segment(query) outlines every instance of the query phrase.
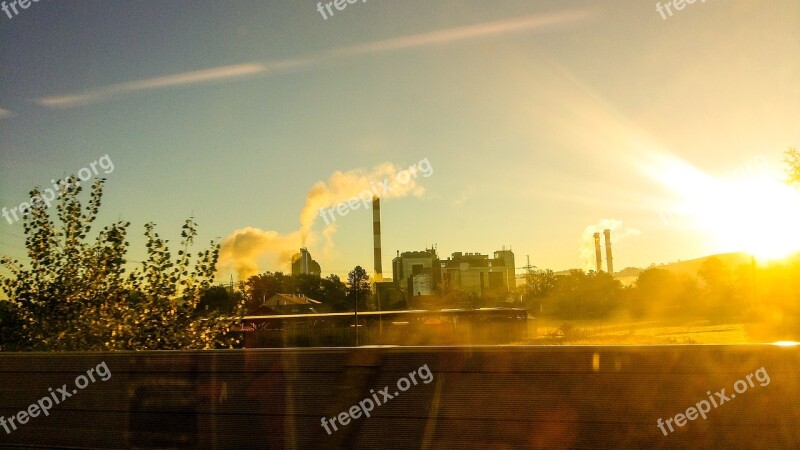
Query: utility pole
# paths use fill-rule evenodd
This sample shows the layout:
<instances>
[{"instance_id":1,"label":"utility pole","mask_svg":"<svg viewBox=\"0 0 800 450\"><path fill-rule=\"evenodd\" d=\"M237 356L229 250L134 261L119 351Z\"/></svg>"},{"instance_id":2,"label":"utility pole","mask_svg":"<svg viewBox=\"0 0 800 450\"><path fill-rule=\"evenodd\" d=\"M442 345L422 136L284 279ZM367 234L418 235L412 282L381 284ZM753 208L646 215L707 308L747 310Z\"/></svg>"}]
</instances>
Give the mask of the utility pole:
<instances>
[{"instance_id":1,"label":"utility pole","mask_svg":"<svg viewBox=\"0 0 800 450\"><path fill-rule=\"evenodd\" d=\"M355 307L355 335L356 347L360 346L359 345L359 338L358 334L359 330L358 318L357 313L358 315L358 307L357 298L358 290L357 285L354 287ZM356 278L354 274L353 280L353 284L357 283L355 283Z\"/></svg>"},{"instance_id":2,"label":"utility pole","mask_svg":"<svg viewBox=\"0 0 800 450\"><path fill-rule=\"evenodd\" d=\"M527 265L517 268L526 270L525 276L526 284L526 288L525 293L530 292L530 286L532 279L533 271L537 267L530 264L530 256L526 254ZM525 295L527 301L527 294L526 296Z\"/></svg>"}]
</instances>

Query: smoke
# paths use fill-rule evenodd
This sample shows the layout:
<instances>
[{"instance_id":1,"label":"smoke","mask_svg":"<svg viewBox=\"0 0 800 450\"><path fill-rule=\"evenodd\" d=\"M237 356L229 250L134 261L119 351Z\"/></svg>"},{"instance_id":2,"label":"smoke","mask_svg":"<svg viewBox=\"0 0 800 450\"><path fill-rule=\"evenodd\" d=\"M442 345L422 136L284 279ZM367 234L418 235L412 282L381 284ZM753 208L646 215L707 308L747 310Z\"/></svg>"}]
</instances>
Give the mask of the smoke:
<instances>
[{"instance_id":1,"label":"smoke","mask_svg":"<svg viewBox=\"0 0 800 450\"><path fill-rule=\"evenodd\" d=\"M337 171L332 174L326 182L320 181L314 184L308 191L306 202L300 215L302 241L306 239L319 215L320 209L334 207L355 199L361 202L366 207L371 204L372 196L377 195L383 199L405 196L411 194L420 197L425 190L417 185L415 180L419 170L414 166L407 169L400 170L390 163L383 163L370 170L356 169L345 172ZM332 209L331 213L335 219L336 211ZM407 171L410 176L399 176Z\"/></svg>"},{"instance_id":2,"label":"smoke","mask_svg":"<svg viewBox=\"0 0 800 450\"><path fill-rule=\"evenodd\" d=\"M613 246L630 237L637 236L641 234L639 230L631 227L623 227L623 222L615 219L603 219L595 224L587 226L584 230L581 237L580 258L582 267L584 271L596 270L594 239L594 233L601 233L601 243L605 241L602 234L605 229L610 229L612 232L611 240ZM603 257L605 260L605 251L603 251Z\"/></svg>"},{"instance_id":3,"label":"smoke","mask_svg":"<svg viewBox=\"0 0 800 450\"><path fill-rule=\"evenodd\" d=\"M300 212L300 229L288 234L281 234L275 231L267 231L253 227L247 227L236 230L222 241L219 262L219 272L236 272L239 280L244 280L251 276L260 272L258 262L266 257L270 266L289 267L292 255L298 251L298 247L313 247L318 242L318 235L311 231L319 216L320 208L335 208L328 213L335 219L337 214L335 206L357 199L360 207L371 207L372 196L377 195L383 199L402 197L410 194L419 197L424 193L424 189L416 184L416 179L419 173L429 176L421 162L401 171L391 163L383 163L368 170L361 168L345 171L335 171L327 180L314 183L308 192L305 204ZM335 222L326 225L321 234L324 239L323 256L331 257L334 247Z\"/></svg>"},{"instance_id":4,"label":"smoke","mask_svg":"<svg viewBox=\"0 0 800 450\"><path fill-rule=\"evenodd\" d=\"M330 224L323 229L322 234L325 240L325 244L324 242L322 257L327 258L331 257L333 253L334 246L333 239L333 235L336 230L336 224Z\"/></svg>"},{"instance_id":5,"label":"smoke","mask_svg":"<svg viewBox=\"0 0 800 450\"><path fill-rule=\"evenodd\" d=\"M251 276L259 273L258 260L264 257L268 258L271 264L278 265L288 265L293 254L298 251L299 231L286 235L282 235L274 231L267 231L253 227L246 227L235 231L223 240L221 245L219 263L219 270L223 272L236 271L239 280L245 280Z\"/></svg>"}]
</instances>

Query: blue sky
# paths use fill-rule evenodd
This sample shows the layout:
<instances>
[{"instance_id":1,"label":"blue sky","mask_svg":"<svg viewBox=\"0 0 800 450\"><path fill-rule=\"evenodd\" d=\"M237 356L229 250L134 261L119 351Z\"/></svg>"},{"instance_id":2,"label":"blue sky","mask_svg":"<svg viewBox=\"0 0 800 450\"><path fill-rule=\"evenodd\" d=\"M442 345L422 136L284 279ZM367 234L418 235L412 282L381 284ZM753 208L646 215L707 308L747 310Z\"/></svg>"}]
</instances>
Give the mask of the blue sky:
<instances>
[{"instance_id":1,"label":"blue sky","mask_svg":"<svg viewBox=\"0 0 800 450\"><path fill-rule=\"evenodd\" d=\"M228 2L63 1L34 3L11 20L0 12L0 163L0 206L18 206L32 187L73 172L108 153L116 168L108 177L100 224L123 218L132 222L131 260L143 258L142 225L151 220L176 243L182 221L193 214L205 241L252 227L281 236L280 251L265 246L256 258L260 270L289 270L280 252L302 245L296 235L309 189L337 172L368 174L385 162L402 169L427 157L435 173L415 181L423 193L388 199L383 204L383 266L388 268L395 250L418 250L435 243L444 256L456 251L489 253L511 245L521 266L527 254L536 266L558 269L581 266L582 237L587 227L608 218L618 222L615 267L641 266L739 249L731 242L718 242L702 227L661 220L665 211L681 210L682 198L651 174L667 157L714 177L725 177L756 161L779 169L783 150L800 142L800 4L792 0L693 3L665 21L655 10L655 1L382 1L357 2L324 21L312 1ZM371 212L359 210L338 219L328 241L318 220L308 246L325 273L344 274L357 264L372 268ZM21 255L22 225L0 223L0 254Z\"/></svg>"}]
</instances>

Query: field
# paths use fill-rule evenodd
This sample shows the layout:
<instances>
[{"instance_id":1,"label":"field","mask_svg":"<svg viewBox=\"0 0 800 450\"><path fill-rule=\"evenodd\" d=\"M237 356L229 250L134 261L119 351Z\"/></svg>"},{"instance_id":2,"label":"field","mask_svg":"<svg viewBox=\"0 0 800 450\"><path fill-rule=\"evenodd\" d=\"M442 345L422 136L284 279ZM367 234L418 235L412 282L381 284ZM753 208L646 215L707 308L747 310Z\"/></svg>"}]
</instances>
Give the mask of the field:
<instances>
[{"instance_id":1,"label":"field","mask_svg":"<svg viewBox=\"0 0 800 450\"><path fill-rule=\"evenodd\" d=\"M747 332L747 326L741 323L713 324L708 320L685 322L673 320L651 321L634 321L610 324L606 321L577 320L569 321L547 318L538 318L530 321L529 338L519 344L546 345L553 344L594 345L592 344L608 345L710 344L736 344L753 343Z\"/></svg>"}]
</instances>

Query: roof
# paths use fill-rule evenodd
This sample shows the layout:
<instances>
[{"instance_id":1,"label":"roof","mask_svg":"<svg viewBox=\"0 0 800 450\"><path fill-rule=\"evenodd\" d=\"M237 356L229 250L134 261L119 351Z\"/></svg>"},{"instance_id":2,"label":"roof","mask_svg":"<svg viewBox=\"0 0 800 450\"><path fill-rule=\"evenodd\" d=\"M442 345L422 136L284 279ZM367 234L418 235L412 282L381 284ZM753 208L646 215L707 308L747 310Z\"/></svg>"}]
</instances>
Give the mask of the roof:
<instances>
[{"instance_id":1,"label":"roof","mask_svg":"<svg viewBox=\"0 0 800 450\"><path fill-rule=\"evenodd\" d=\"M282 306L293 305L316 304L321 304L322 302L312 299L303 295L285 294L278 293L269 298L264 304L267 306Z\"/></svg>"}]
</instances>

